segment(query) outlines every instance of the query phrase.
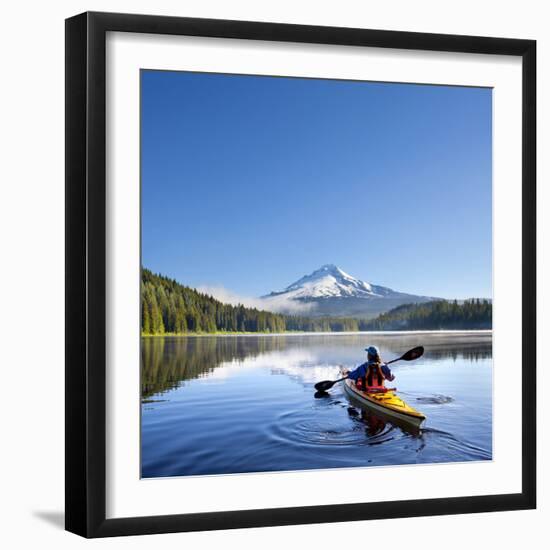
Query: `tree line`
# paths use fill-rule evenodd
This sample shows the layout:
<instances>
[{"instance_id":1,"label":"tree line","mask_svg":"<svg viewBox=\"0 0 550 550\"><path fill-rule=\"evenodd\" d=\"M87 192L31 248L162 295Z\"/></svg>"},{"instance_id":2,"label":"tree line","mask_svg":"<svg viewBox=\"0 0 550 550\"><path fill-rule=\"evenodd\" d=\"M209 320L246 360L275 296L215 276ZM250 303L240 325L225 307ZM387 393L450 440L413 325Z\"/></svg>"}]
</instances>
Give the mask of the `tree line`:
<instances>
[{"instance_id":1,"label":"tree line","mask_svg":"<svg viewBox=\"0 0 550 550\"><path fill-rule=\"evenodd\" d=\"M463 303L440 301L400 306L371 320L342 317L324 317L318 318L274 313L240 305L225 304L208 295L181 284L169 278L142 268L141 295L141 328L144 335L229 332L279 333L289 331L320 332L342 332L384 330L404 330L450 328L491 328L492 305L487 301L472 300Z\"/></svg>"},{"instance_id":2,"label":"tree line","mask_svg":"<svg viewBox=\"0 0 550 550\"><path fill-rule=\"evenodd\" d=\"M380 330L432 330L447 329L451 330L470 329L492 329L492 304L489 300L471 299L463 302L440 300L417 304L408 304L399 306L367 322L367 330L375 331Z\"/></svg>"},{"instance_id":3,"label":"tree line","mask_svg":"<svg viewBox=\"0 0 550 550\"><path fill-rule=\"evenodd\" d=\"M179 334L186 333L211 333L220 331L233 332L282 332L286 330L285 316L269 312L237 305L224 304L211 296L182 285L176 281L165 276L154 274L149 269L143 269L141 287L142 309L142 332L146 335L153 335L169 333Z\"/></svg>"}]
</instances>

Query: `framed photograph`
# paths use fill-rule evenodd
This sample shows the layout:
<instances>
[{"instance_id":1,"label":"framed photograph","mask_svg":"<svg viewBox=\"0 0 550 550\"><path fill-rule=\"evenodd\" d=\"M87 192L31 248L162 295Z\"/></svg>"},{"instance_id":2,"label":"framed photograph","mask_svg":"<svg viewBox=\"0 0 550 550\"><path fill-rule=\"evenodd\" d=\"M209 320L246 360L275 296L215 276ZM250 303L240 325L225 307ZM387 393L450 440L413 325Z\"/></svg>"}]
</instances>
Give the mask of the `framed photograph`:
<instances>
[{"instance_id":1,"label":"framed photograph","mask_svg":"<svg viewBox=\"0 0 550 550\"><path fill-rule=\"evenodd\" d=\"M87 12L66 20L66 529L85 537L97 537L526 509L536 507L535 294L535 105L536 43L530 40Z\"/></svg>"}]
</instances>

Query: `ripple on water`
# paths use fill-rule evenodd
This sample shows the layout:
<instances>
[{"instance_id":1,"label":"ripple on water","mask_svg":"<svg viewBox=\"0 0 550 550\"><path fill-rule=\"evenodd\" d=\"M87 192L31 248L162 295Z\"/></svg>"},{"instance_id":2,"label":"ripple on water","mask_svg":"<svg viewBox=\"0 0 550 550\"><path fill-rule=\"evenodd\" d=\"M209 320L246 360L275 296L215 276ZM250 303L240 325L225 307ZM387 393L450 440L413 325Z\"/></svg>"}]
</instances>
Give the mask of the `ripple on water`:
<instances>
[{"instance_id":1,"label":"ripple on water","mask_svg":"<svg viewBox=\"0 0 550 550\"><path fill-rule=\"evenodd\" d=\"M421 394L418 392L412 392L399 392L400 394L414 398L418 402L424 404L442 405L454 402L454 397L441 394Z\"/></svg>"},{"instance_id":2,"label":"ripple on water","mask_svg":"<svg viewBox=\"0 0 550 550\"><path fill-rule=\"evenodd\" d=\"M392 441L399 432L391 423L383 423L374 430L370 430L356 410L338 400L328 403L330 408L320 407L313 411L309 409L297 409L281 413L268 429L270 436L280 441L298 446L311 447L351 447L377 445ZM334 407L340 407L343 414L334 414ZM349 409L356 413L351 413Z\"/></svg>"},{"instance_id":3,"label":"ripple on water","mask_svg":"<svg viewBox=\"0 0 550 550\"><path fill-rule=\"evenodd\" d=\"M492 454L489 450L457 437L450 433L445 431L432 428L423 429L422 437L424 441L424 446L419 451L423 450L427 446L429 441L433 446L433 442L438 441L439 454L444 454L448 458L444 461L469 460L491 460ZM434 454L438 454L437 450Z\"/></svg>"},{"instance_id":4,"label":"ripple on water","mask_svg":"<svg viewBox=\"0 0 550 550\"><path fill-rule=\"evenodd\" d=\"M432 396L418 397L415 399L419 402L426 404L433 404L438 405L450 403L454 401L453 397L442 395L434 395Z\"/></svg>"}]
</instances>

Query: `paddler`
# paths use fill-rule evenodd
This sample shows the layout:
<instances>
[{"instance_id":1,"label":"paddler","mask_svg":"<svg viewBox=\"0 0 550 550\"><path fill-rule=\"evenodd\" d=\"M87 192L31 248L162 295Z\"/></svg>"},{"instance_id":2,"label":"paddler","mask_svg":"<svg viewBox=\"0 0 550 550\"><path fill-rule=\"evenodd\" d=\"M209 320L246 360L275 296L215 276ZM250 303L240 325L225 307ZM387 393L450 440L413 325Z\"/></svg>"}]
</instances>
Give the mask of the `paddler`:
<instances>
[{"instance_id":1,"label":"paddler","mask_svg":"<svg viewBox=\"0 0 550 550\"><path fill-rule=\"evenodd\" d=\"M364 350L367 352L367 361L359 366L348 374L348 378L352 379L355 383L358 389L366 390L366 391L384 388L384 384L386 380L393 381L395 377L392 373L388 365L382 362L378 348L375 346L370 346Z\"/></svg>"}]
</instances>

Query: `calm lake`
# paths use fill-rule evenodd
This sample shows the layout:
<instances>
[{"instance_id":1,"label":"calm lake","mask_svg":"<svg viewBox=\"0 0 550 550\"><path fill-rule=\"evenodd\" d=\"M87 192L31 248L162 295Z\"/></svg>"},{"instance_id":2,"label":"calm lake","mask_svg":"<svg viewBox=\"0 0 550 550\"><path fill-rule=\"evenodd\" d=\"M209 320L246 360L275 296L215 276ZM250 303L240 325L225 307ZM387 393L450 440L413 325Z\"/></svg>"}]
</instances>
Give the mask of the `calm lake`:
<instances>
[{"instance_id":1,"label":"calm lake","mask_svg":"<svg viewBox=\"0 0 550 550\"><path fill-rule=\"evenodd\" d=\"M490 332L459 333L385 334L352 333L291 335L155 337L142 339L141 397L142 401L142 477L218 474L488 460L492 459L492 337ZM367 360L364 348L369 345L378 345L383 359L387 361L418 345L425 345L425 355L416 361L391 365L396 378L391 384L405 401L426 415L427 419L420 431L411 430L365 410L349 399L339 383L324 397L315 397L314 383L338 378L339 365L352 368Z\"/></svg>"}]
</instances>

